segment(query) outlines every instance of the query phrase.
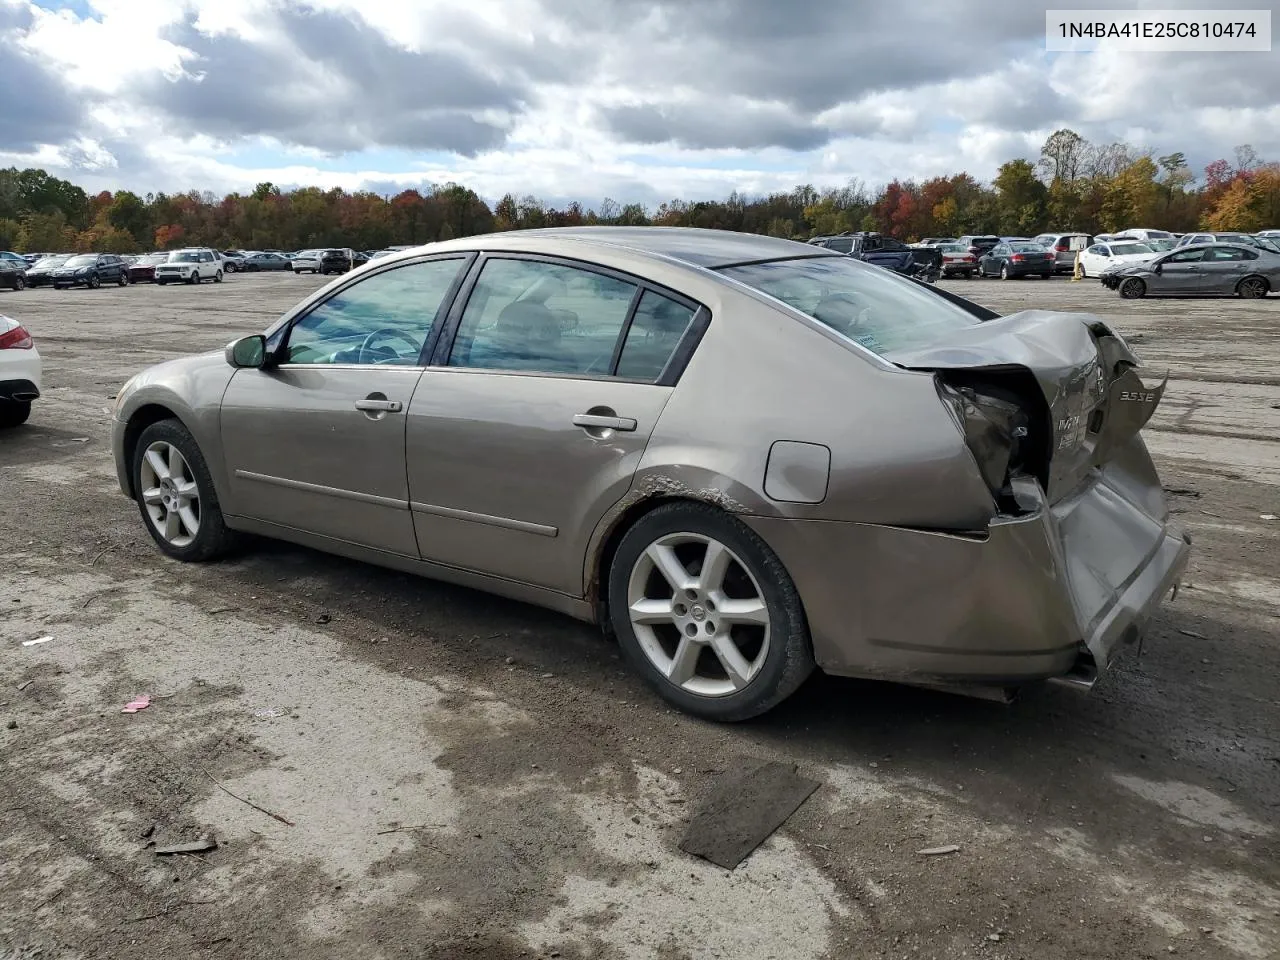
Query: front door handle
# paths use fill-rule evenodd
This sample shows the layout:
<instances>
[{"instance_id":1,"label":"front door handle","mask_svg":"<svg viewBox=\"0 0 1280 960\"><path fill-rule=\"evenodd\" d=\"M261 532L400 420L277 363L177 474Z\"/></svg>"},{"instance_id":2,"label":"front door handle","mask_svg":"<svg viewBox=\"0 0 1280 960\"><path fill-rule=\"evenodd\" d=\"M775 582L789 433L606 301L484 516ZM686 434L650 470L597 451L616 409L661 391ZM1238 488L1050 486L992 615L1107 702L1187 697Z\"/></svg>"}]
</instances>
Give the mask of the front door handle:
<instances>
[{"instance_id":1,"label":"front door handle","mask_svg":"<svg viewBox=\"0 0 1280 960\"><path fill-rule=\"evenodd\" d=\"M363 411L390 412L400 412L403 404L399 401L380 399L363 399L355 401L355 409Z\"/></svg>"},{"instance_id":2,"label":"front door handle","mask_svg":"<svg viewBox=\"0 0 1280 960\"><path fill-rule=\"evenodd\" d=\"M637 421L632 418L592 414L578 414L573 416L572 421L575 426L598 429L610 429L625 432L634 432L637 428Z\"/></svg>"}]
</instances>

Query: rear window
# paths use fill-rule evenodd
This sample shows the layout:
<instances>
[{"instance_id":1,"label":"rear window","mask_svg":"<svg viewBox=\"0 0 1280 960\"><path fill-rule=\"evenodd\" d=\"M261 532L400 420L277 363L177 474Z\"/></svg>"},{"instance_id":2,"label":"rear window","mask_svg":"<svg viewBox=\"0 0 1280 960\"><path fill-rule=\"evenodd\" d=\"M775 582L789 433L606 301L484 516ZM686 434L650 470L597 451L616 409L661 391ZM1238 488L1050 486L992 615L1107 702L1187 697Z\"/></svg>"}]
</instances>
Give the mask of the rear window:
<instances>
[{"instance_id":1,"label":"rear window","mask_svg":"<svg viewBox=\"0 0 1280 960\"><path fill-rule=\"evenodd\" d=\"M1014 242L1010 243L1011 249L1015 252L1032 252L1036 253L1045 252L1045 246L1038 242L1026 241Z\"/></svg>"},{"instance_id":2,"label":"rear window","mask_svg":"<svg viewBox=\"0 0 1280 960\"><path fill-rule=\"evenodd\" d=\"M777 261L722 268L721 273L782 301L877 354L886 355L894 351L929 344L948 331L979 324L980 318L925 288L880 267L869 266L851 258L819 257Z\"/></svg>"}]
</instances>

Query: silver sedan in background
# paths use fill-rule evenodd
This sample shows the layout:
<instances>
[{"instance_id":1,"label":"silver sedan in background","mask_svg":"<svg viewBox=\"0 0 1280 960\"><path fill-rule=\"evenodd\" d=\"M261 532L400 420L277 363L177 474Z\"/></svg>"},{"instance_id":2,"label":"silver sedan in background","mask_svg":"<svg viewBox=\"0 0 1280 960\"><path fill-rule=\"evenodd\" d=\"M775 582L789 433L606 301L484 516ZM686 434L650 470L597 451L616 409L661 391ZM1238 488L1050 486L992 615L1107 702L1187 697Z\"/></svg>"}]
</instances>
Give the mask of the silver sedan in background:
<instances>
[{"instance_id":1,"label":"silver sedan in background","mask_svg":"<svg viewBox=\"0 0 1280 960\"><path fill-rule=\"evenodd\" d=\"M164 363L137 374L117 394L112 441L120 484L162 552L185 561L223 557L245 530L535 603L610 627L632 665L669 701L702 717L735 721L763 713L795 691L813 669L995 695L1049 677L1087 688L1143 630L1153 610L1177 582L1189 555L1140 434L1161 396L1121 336L1097 318L1032 310L1001 317L954 294L813 245L707 229L576 228L469 237L391 254L330 282L271 325L214 353Z\"/></svg>"},{"instance_id":2,"label":"silver sedan in background","mask_svg":"<svg viewBox=\"0 0 1280 960\"><path fill-rule=\"evenodd\" d=\"M1147 262L1125 264L1107 270L1098 277L1104 286L1118 291L1123 298L1134 299L1150 295L1186 296L1201 295L1233 295L1245 298L1261 298L1280 288L1280 256L1267 250L1236 243L1209 243L1181 247Z\"/></svg>"}]
</instances>

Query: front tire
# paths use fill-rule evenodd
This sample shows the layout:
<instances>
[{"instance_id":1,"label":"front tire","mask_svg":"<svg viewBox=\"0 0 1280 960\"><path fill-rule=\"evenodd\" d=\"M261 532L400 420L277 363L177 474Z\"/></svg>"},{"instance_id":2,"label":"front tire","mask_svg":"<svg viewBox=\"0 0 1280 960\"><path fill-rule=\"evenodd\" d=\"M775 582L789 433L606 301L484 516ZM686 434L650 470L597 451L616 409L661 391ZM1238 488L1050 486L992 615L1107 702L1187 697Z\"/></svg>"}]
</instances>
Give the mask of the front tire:
<instances>
[{"instance_id":1,"label":"front tire","mask_svg":"<svg viewBox=\"0 0 1280 960\"><path fill-rule=\"evenodd\" d=\"M0 401L0 428L10 428L19 426L28 420L32 405L30 401Z\"/></svg>"},{"instance_id":2,"label":"front tire","mask_svg":"<svg viewBox=\"0 0 1280 960\"><path fill-rule=\"evenodd\" d=\"M186 279L186 283L194 285L200 283L200 277L198 271L193 270Z\"/></svg>"},{"instance_id":3,"label":"front tire","mask_svg":"<svg viewBox=\"0 0 1280 960\"><path fill-rule=\"evenodd\" d=\"M798 592L782 563L763 540L739 520L708 504L681 502L662 505L640 519L622 538L609 569L608 599L610 623L629 662L662 697L686 712L716 721L740 721L763 714L793 693L815 668L811 644Z\"/></svg>"},{"instance_id":4,"label":"front tire","mask_svg":"<svg viewBox=\"0 0 1280 960\"><path fill-rule=\"evenodd\" d=\"M191 562L203 562L224 556L234 547L236 536L225 524L206 462L194 438L180 420L168 419L150 425L142 433L133 454L132 477L135 495L145 525L162 552L175 559Z\"/></svg>"},{"instance_id":5,"label":"front tire","mask_svg":"<svg viewBox=\"0 0 1280 960\"><path fill-rule=\"evenodd\" d=\"M1131 277L1122 282L1119 288L1119 292L1122 298L1127 299L1138 299L1144 297L1146 293L1146 284L1141 278Z\"/></svg>"},{"instance_id":6,"label":"front tire","mask_svg":"<svg viewBox=\"0 0 1280 960\"><path fill-rule=\"evenodd\" d=\"M99 289L101 286L101 279L96 273L88 279L87 284L88 288L93 289Z\"/></svg>"},{"instance_id":7,"label":"front tire","mask_svg":"<svg viewBox=\"0 0 1280 960\"><path fill-rule=\"evenodd\" d=\"M128 285L129 281L128 273L121 273L118 278L117 282L120 287L124 287Z\"/></svg>"}]
</instances>

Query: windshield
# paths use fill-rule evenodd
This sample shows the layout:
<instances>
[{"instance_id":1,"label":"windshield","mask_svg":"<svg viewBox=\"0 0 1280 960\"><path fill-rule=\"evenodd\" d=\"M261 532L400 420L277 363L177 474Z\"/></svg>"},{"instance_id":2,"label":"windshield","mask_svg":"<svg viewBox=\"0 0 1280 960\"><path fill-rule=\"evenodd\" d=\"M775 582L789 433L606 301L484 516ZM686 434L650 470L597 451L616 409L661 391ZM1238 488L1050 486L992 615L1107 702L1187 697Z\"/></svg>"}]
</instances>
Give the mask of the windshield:
<instances>
[{"instance_id":1,"label":"windshield","mask_svg":"<svg viewBox=\"0 0 1280 960\"><path fill-rule=\"evenodd\" d=\"M35 265L37 267L46 267L44 268L59 266L65 264L69 258L65 256L49 256L39 259Z\"/></svg>"},{"instance_id":2,"label":"windshield","mask_svg":"<svg viewBox=\"0 0 1280 960\"><path fill-rule=\"evenodd\" d=\"M962 244L956 243L947 243L943 244L939 244L938 249L945 253L967 253L968 248Z\"/></svg>"},{"instance_id":3,"label":"windshield","mask_svg":"<svg viewBox=\"0 0 1280 960\"><path fill-rule=\"evenodd\" d=\"M1280 254L1280 245L1270 238L1258 237L1254 238L1255 245L1270 252Z\"/></svg>"},{"instance_id":4,"label":"windshield","mask_svg":"<svg viewBox=\"0 0 1280 960\"><path fill-rule=\"evenodd\" d=\"M1146 246L1157 252L1163 252L1173 249L1175 245L1175 241L1171 239L1156 239L1146 241Z\"/></svg>"},{"instance_id":5,"label":"windshield","mask_svg":"<svg viewBox=\"0 0 1280 960\"><path fill-rule=\"evenodd\" d=\"M782 301L881 356L896 350L928 344L947 331L979 324L979 318L929 290L880 267L866 265L847 257L821 257L778 261L722 268L720 272Z\"/></svg>"},{"instance_id":6,"label":"windshield","mask_svg":"<svg viewBox=\"0 0 1280 960\"><path fill-rule=\"evenodd\" d=\"M199 261L199 253L192 251L180 251L169 254L168 258L168 262L179 263L193 263Z\"/></svg>"},{"instance_id":7,"label":"windshield","mask_svg":"<svg viewBox=\"0 0 1280 960\"><path fill-rule=\"evenodd\" d=\"M63 265L67 267L76 267L93 266L97 261L96 255L81 255L72 257Z\"/></svg>"},{"instance_id":8,"label":"windshield","mask_svg":"<svg viewBox=\"0 0 1280 960\"><path fill-rule=\"evenodd\" d=\"M1156 252L1145 243L1119 243L1111 245L1112 255L1117 256L1140 254L1146 254Z\"/></svg>"},{"instance_id":9,"label":"windshield","mask_svg":"<svg viewBox=\"0 0 1280 960\"><path fill-rule=\"evenodd\" d=\"M1173 234L1164 231L1148 230L1146 233L1147 239L1173 239Z\"/></svg>"}]
</instances>

